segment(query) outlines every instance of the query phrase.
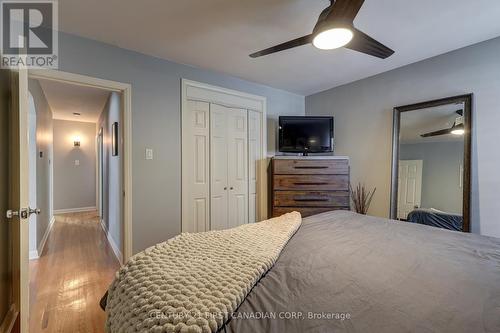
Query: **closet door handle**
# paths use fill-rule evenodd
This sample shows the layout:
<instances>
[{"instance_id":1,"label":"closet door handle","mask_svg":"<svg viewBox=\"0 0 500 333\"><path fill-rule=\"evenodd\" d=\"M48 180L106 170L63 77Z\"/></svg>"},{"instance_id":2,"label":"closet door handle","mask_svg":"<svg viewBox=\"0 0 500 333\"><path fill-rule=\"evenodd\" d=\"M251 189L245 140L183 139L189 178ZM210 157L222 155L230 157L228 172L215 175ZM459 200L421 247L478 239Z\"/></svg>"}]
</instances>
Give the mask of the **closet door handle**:
<instances>
[{"instance_id":1,"label":"closet door handle","mask_svg":"<svg viewBox=\"0 0 500 333\"><path fill-rule=\"evenodd\" d=\"M230 190L233 190L235 188L231 187L230 186Z\"/></svg>"},{"instance_id":2,"label":"closet door handle","mask_svg":"<svg viewBox=\"0 0 500 333\"><path fill-rule=\"evenodd\" d=\"M297 202L325 202L329 201L329 198L319 197L313 198L315 197L308 197L310 198L304 197L295 197L293 200Z\"/></svg>"},{"instance_id":3,"label":"closet door handle","mask_svg":"<svg viewBox=\"0 0 500 333\"><path fill-rule=\"evenodd\" d=\"M327 169L330 167L326 166L294 166L295 169Z\"/></svg>"},{"instance_id":4,"label":"closet door handle","mask_svg":"<svg viewBox=\"0 0 500 333\"><path fill-rule=\"evenodd\" d=\"M224 187L224 190L227 190L227 187Z\"/></svg>"}]
</instances>

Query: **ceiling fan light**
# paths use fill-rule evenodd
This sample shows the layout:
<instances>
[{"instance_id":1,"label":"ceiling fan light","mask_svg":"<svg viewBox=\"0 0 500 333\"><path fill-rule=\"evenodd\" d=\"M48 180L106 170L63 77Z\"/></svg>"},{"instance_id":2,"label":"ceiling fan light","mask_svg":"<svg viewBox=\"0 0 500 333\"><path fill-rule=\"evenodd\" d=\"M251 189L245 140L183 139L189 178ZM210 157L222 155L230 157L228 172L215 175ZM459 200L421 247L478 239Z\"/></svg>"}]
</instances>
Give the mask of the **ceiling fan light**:
<instances>
[{"instance_id":1,"label":"ceiling fan light","mask_svg":"<svg viewBox=\"0 0 500 333\"><path fill-rule=\"evenodd\" d=\"M353 33L350 29L344 28L332 28L334 29L329 29L321 32L315 36L313 40L313 44L316 48L324 50L329 50L338 48L342 47L346 45L351 41L353 37Z\"/></svg>"}]
</instances>

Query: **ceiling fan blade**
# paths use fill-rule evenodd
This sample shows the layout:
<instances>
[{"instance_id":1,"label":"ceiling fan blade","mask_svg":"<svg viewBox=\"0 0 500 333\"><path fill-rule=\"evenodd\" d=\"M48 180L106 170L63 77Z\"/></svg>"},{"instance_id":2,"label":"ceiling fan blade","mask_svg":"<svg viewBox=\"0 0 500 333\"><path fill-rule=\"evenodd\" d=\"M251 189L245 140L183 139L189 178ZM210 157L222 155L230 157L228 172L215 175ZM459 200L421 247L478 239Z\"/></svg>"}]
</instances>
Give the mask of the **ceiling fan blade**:
<instances>
[{"instance_id":1,"label":"ceiling fan blade","mask_svg":"<svg viewBox=\"0 0 500 333\"><path fill-rule=\"evenodd\" d=\"M296 47L311 43L313 38L313 35L307 35L278 45L250 54L250 57L255 58L278 52Z\"/></svg>"},{"instance_id":2,"label":"ceiling fan blade","mask_svg":"<svg viewBox=\"0 0 500 333\"><path fill-rule=\"evenodd\" d=\"M354 36L350 43L345 46L347 48L353 50L383 59L385 59L394 54L393 50L382 44L366 34L359 30L354 28Z\"/></svg>"},{"instance_id":3,"label":"ceiling fan blade","mask_svg":"<svg viewBox=\"0 0 500 333\"><path fill-rule=\"evenodd\" d=\"M443 135L451 134L451 130L452 132L453 128L448 128L450 129L445 129L431 132L420 135L420 136L425 138L426 137L440 136Z\"/></svg>"},{"instance_id":4,"label":"ceiling fan blade","mask_svg":"<svg viewBox=\"0 0 500 333\"><path fill-rule=\"evenodd\" d=\"M365 0L336 0L333 5L329 14L327 18L328 20L333 19L343 19L352 22L361 8Z\"/></svg>"}]
</instances>

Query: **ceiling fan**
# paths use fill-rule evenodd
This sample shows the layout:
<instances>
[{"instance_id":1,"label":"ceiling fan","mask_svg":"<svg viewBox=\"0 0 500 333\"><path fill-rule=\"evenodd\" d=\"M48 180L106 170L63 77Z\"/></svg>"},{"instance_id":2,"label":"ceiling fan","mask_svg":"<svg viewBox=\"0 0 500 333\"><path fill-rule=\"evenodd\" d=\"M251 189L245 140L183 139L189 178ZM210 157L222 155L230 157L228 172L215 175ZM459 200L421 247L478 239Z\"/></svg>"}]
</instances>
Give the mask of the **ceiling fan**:
<instances>
[{"instance_id":1,"label":"ceiling fan","mask_svg":"<svg viewBox=\"0 0 500 333\"><path fill-rule=\"evenodd\" d=\"M376 57L384 59L392 55L394 51L354 27L353 22L356 16L363 4L365 0L330 0L330 6L323 10L311 34L253 53L250 57L255 58L289 49L311 43L319 49L328 50L344 47Z\"/></svg>"},{"instance_id":2,"label":"ceiling fan","mask_svg":"<svg viewBox=\"0 0 500 333\"><path fill-rule=\"evenodd\" d=\"M424 138L426 137L430 137L446 135L450 134L457 135L463 135L465 132L464 122L463 115L463 110L458 110L455 112L459 115L455 120L451 128L443 129L419 135Z\"/></svg>"}]
</instances>

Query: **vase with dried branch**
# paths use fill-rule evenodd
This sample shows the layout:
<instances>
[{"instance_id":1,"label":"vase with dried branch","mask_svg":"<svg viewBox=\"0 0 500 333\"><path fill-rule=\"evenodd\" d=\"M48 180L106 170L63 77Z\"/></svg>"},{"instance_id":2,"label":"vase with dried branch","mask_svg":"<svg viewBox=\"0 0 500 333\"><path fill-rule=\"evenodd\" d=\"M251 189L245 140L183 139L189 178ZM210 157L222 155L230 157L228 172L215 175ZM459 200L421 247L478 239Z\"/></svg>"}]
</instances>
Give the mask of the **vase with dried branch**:
<instances>
[{"instance_id":1,"label":"vase with dried branch","mask_svg":"<svg viewBox=\"0 0 500 333\"><path fill-rule=\"evenodd\" d=\"M366 215L371 202L376 190L376 187L372 190L367 190L364 184L358 183L355 190L350 183L349 186L351 198L353 202L355 211L360 214Z\"/></svg>"}]
</instances>

